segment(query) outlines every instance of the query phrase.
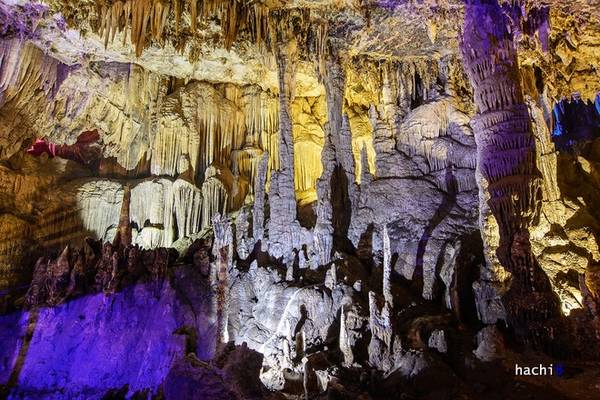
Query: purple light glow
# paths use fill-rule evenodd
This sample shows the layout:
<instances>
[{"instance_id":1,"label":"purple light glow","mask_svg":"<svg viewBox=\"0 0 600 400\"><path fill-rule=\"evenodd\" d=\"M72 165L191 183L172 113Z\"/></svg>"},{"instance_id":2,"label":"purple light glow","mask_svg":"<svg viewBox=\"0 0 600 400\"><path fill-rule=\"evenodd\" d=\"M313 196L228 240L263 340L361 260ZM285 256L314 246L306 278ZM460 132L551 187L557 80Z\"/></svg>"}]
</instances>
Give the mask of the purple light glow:
<instances>
[{"instance_id":1,"label":"purple light glow","mask_svg":"<svg viewBox=\"0 0 600 400\"><path fill-rule=\"evenodd\" d=\"M186 354L186 336L174 334L178 327L195 323L189 309L178 301L179 295L169 283L152 282L127 287L121 292L106 296L101 293L78 298L53 308L41 308L35 322L35 311L14 314L0 317L0 338L3 344L0 350L0 384L7 384L12 374L17 387L11 394L11 398L42 396L46 399L59 398L101 398L110 388L117 389L129 384L129 395L146 388L155 393L172 366L174 359ZM28 348L23 346L23 339L29 321L34 322L34 331ZM199 337L200 344L210 336L210 326L208 330L200 328ZM15 367L19 352L24 356L22 367ZM211 352L204 348L199 355L209 356Z\"/></svg>"},{"instance_id":2,"label":"purple light glow","mask_svg":"<svg viewBox=\"0 0 600 400\"><path fill-rule=\"evenodd\" d=\"M46 15L48 10L48 6L40 3L26 3L13 7L0 3L0 36L11 36L15 35L21 39L25 39L34 37L36 28L39 20L43 19Z\"/></svg>"}]
</instances>

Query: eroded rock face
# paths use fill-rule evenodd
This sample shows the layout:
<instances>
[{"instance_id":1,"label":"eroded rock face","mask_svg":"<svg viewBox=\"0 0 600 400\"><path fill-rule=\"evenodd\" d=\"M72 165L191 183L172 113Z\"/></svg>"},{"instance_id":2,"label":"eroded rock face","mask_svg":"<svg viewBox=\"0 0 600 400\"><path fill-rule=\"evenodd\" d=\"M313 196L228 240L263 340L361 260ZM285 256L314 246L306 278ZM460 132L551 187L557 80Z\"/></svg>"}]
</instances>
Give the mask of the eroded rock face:
<instances>
[{"instance_id":1,"label":"eroded rock face","mask_svg":"<svg viewBox=\"0 0 600 400\"><path fill-rule=\"evenodd\" d=\"M203 358L212 356L214 349L214 321L211 310L210 290L202 291L201 279L196 272L187 267L174 270L171 283L165 277L143 283L130 284L116 293L87 293L55 306L2 316L2 334L20 339L16 342L3 341L2 357L9 357L2 373L3 383L15 388L11 395L53 398L76 397L100 398L111 389L119 390L126 385L125 393L143 392L156 393L171 368L173 360L190 351ZM123 334L123 327L127 327L127 335ZM95 377L91 383L90 376Z\"/></svg>"},{"instance_id":2,"label":"eroded rock face","mask_svg":"<svg viewBox=\"0 0 600 400\"><path fill-rule=\"evenodd\" d=\"M600 358L600 254L596 237L600 231L597 127L600 119L596 70L597 11L584 1L470 2L300 2L174 1L134 0L109 2L49 1L42 3L0 2L0 312L0 390L11 397L84 398L120 397L213 398L388 398L391 392L412 397L484 397L488 393L534 398L542 386L554 398L561 398L546 381L534 387L514 383L513 362L524 363L521 350L568 360ZM592 392L584 377L577 375L578 386Z\"/></svg>"},{"instance_id":3,"label":"eroded rock face","mask_svg":"<svg viewBox=\"0 0 600 400\"><path fill-rule=\"evenodd\" d=\"M267 392L258 377L261 367L262 356L258 353L249 349L244 344L240 346L230 345L217 354L213 363L205 363L192 356L177 360L169 372L164 383L164 395L166 399L203 399L207 398L216 399L260 399L266 397Z\"/></svg>"}]
</instances>

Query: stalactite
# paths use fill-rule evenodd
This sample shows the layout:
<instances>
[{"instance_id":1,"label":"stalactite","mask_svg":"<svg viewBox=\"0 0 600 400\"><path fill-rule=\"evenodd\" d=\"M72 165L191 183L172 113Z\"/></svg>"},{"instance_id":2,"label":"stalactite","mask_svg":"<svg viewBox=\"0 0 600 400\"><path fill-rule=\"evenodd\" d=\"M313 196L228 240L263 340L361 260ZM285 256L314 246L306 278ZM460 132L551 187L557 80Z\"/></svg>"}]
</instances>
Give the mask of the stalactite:
<instances>
[{"instance_id":1,"label":"stalactite","mask_svg":"<svg viewBox=\"0 0 600 400\"><path fill-rule=\"evenodd\" d=\"M213 166L206 170L206 178L202 186L202 221L201 228L208 227L216 214L225 215L229 210L228 206L229 202L229 196L230 190L222 180L223 178L219 169Z\"/></svg>"},{"instance_id":2,"label":"stalactite","mask_svg":"<svg viewBox=\"0 0 600 400\"><path fill-rule=\"evenodd\" d=\"M172 245L175 239L187 237L200 231L203 201L201 190L192 184L182 179L173 181L163 178L139 183L133 187L132 192L130 210L130 220L137 228L137 235L135 242L143 248L154 248L158 246L167 247ZM153 199L149 203L148 199Z\"/></svg>"},{"instance_id":3,"label":"stalactite","mask_svg":"<svg viewBox=\"0 0 600 400\"><path fill-rule=\"evenodd\" d=\"M270 43L268 24L269 11L266 5L259 3L248 3L237 0L216 0L204 1L199 5L197 0L191 0L183 4L182 0L175 0L173 5L163 0L120 0L109 5L102 2L97 2L96 13L100 19L96 32L104 38L105 46L114 40L116 33L123 33L124 39L128 29L130 29L130 42L134 47L138 58L149 44L150 40L159 41L164 39L172 6L175 22L175 32L179 35L181 27L181 18L185 7L190 14L190 31L195 34L198 30L198 21L207 22L213 18L219 19L224 47L229 50L242 31L247 31L252 41L262 48Z\"/></svg>"},{"instance_id":4,"label":"stalactite","mask_svg":"<svg viewBox=\"0 0 600 400\"><path fill-rule=\"evenodd\" d=\"M227 100L220 99L220 94L213 90L207 91L203 98L203 105L197 108L197 123L199 127L200 135L200 148L199 171L204 171L210 164L215 163L222 165L228 165L231 151L236 143L242 144L244 140L244 134L245 118L243 113L236 104Z\"/></svg>"},{"instance_id":5,"label":"stalactite","mask_svg":"<svg viewBox=\"0 0 600 400\"><path fill-rule=\"evenodd\" d=\"M161 40L166 26L171 9L171 3L159 0L128 0L124 1L115 1L111 6L105 5L99 5L100 24L97 33L104 38L104 44L108 47L108 43L114 41L115 34L123 32L124 40L128 29L130 29L130 42L134 46L137 57L141 56L142 52L148 43L148 37L154 40ZM178 0L175 6L176 29L179 30L179 26L181 15L181 7Z\"/></svg>"},{"instance_id":6,"label":"stalactite","mask_svg":"<svg viewBox=\"0 0 600 400\"><path fill-rule=\"evenodd\" d=\"M263 90L257 86L246 86L243 91L243 100L242 100L245 118L246 133L245 146L265 145L263 140L269 140L271 134L278 132L279 128L279 105L276 98Z\"/></svg>"},{"instance_id":7,"label":"stalactite","mask_svg":"<svg viewBox=\"0 0 600 400\"><path fill-rule=\"evenodd\" d=\"M157 117L157 127L153 135L151 149L151 172L158 175L168 175L175 176L182 171L178 171L178 163L181 155L188 155L193 172L202 180L202 175L212 162L224 166L228 166L232 157L232 151L243 152L245 125L245 117L243 112L237 104L227 98L225 94L214 86L204 82L192 82L182 90L180 96L167 98L163 103ZM246 165L237 163L238 171L251 179L246 173ZM148 120L152 120L155 116L150 115Z\"/></svg>"},{"instance_id":8,"label":"stalactite","mask_svg":"<svg viewBox=\"0 0 600 400\"><path fill-rule=\"evenodd\" d=\"M194 33L197 29L197 21L198 15L197 4L197 0L190 0L189 3L190 14L191 22L191 28Z\"/></svg>"},{"instance_id":9,"label":"stalactite","mask_svg":"<svg viewBox=\"0 0 600 400\"><path fill-rule=\"evenodd\" d=\"M69 73L69 67L54 58L47 55L31 43L14 38L3 40L0 44L0 105L4 109L0 119L0 128L3 133L0 137L0 158L7 158L20 149L23 140L28 139L28 135L33 135L33 130L39 117L38 110L45 109L44 105L54 98Z\"/></svg>"},{"instance_id":10,"label":"stalactite","mask_svg":"<svg viewBox=\"0 0 600 400\"><path fill-rule=\"evenodd\" d=\"M232 170L235 176L236 173L249 181L250 192L253 194L255 181L257 174L257 170L263 151L259 148L250 147L237 150L233 150L231 153Z\"/></svg>"},{"instance_id":11,"label":"stalactite","mask_svg":"<svg viewBox=\"0 0 600 400\"><path fill-rule=\"evenodd\" d=\"M173 197L173 203L175 220L177 224L177 237L180 238L188 237L200 231L201 227L202 207L203 202L202 191L195 186L184 180L178 179L173 183L172 193Z\"/></svg>"},{"instance_id":12,"label":"stalactite","mask_svg":"<svg viewBox=\"0 0 600 400\"><path fill-rule=\"evenodd\" d=\"M316 178L322 175L321 152L321 146L318 144L311 141L302 141L294 143L294 153L300 155L294 159L295 185L295 189L299 197L302 193L311 192L314 190ZM298 201L302 202L301 197Z\"/></svg>"},{"instance_id":13,"label":"stalactite","mask_svg":"<svg viewBox=\"0 0 600 400\"><path fill-rule=\"evenodd\" d=\"M239 103L244 116L245 136L239 144L233 143L234 149L231 154L233 172L238 171L240 175L248 179L251 192L254 190L257 168L264 150L270 154L270 170L279 168L277 143L279 126L278 103L276 98L256 85L251 85L243 88L240 95Z\"/></svg>"},{"instance_id":14,"label":"stalactite","mask_svg":"<svg viewBox=\"0 0 600 400\"><path fill-rule=\"evenodd\" d=\"M97 180L85 183L79 187L76 197L83 227L94 234L98 238L104 241L112 241L116 233L117 224L119 220L121 207L123 198L123 187L118 183L106 180Z\"/></svg>"},{"instance_id":15,"label":"stalactite","mask_svg":"<svg viewBox=\"0 0 600 400\"><path fill-rule=\"evenodd\" d=\"M395 99L393 102L400 105L399 110L401 117L416 105L429 100L429 93L437 82L440 71L438 60L434 59L417 58L398 62L394 62L384 65L384 69L383 74L388 83L389 97Z\"/></svg>"},{"instance_id":16,"label":"stalactite","mask_svg":"<svg viewBox=\"0 0 600 400\"><path fill-rule=\"evenodd\" d=\"M171 181L167 179L158 179L150 181L144 181L133 187L132 192L130 210L130 220L137 226L138 234L135 240L137 244L144 248L153 248L159 246L170 246L173 242L175 237L173 213L173 185ZM154 199L149 205L148 198Z\"/></svg>"}]
</instances>

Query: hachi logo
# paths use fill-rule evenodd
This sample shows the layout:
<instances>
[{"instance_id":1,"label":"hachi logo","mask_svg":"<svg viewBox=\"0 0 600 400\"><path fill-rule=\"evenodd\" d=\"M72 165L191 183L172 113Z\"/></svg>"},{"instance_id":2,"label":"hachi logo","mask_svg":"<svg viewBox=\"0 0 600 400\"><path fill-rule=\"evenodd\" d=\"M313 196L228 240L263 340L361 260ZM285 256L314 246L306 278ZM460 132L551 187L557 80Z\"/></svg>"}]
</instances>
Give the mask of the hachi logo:
<instances>
[{"instance_id":1,"label":"hachi logo","mask_svg":"<svg viewBox=\"0 0 600 400\"><path fill-rule=\"evenodd\" d=\"M563 364L553 364L545 365L540 363L539 365L533 366L520 366L519 364L515 364L515 376L556 376L561 377L564 373L564 368Z\"/></svg>"}]
</instances>

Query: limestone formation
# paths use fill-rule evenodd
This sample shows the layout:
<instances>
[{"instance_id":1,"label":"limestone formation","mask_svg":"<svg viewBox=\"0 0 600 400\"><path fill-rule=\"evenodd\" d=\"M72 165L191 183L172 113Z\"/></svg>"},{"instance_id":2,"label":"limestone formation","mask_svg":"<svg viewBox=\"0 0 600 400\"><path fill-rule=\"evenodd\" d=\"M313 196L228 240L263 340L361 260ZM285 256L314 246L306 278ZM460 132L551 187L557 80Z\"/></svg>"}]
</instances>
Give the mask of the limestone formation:
<instances>
[{"instance_id":1,"label":"limestone formation","mask_svg":"<svg viewBox=\"0 0 600 400\"><path fill-rule=\"evenodd\" d=\"M255 2L232 0L42 0L0 0L0 398L324 399L453 398L588 398L597 392L600 349L600 161L599 8L587 0L508 0ZM537 365L542 359L562 370L565 380L515 376L514 365Z\"/></svg>"},{"instance_id":2,"label":"limestone formation","mask_svg":"<svg viewBox=\"0 0 600 400\"><path fill-rule=\"evenodd\" d=\"M307 234L297 221L296 202L294 182L294 150L292 132L292 117L290 111L290 104L295 92L297 45L292 37L285 37L285 32L277 32L276 56L279 80L279 119L280 123L278 148L279 154L279 169L273 172L270 182L269 197L270 216L268 224L269 236L269 254L276 258L284 258L287 262L291 262L292 250L301 248L306 241Z\"/></svg>"},{"instance_id":3,"label":"limestone formation","mask_svg":"<svg viewBox=\"0 0 600 400\"><path fill-rule=\"evenodd\" d=\"M538 217L541 197L540 176L535 160L535 141L518 74L517 56L511 36L508 31L499 4L492 3L467 5L465 21L465 34L462 45L465 67L474 89L474 99L479 113L473 121L477 143L477 157L478 169L485 183L479 185L490 195L486 202L498 228L499 238L496 254L501 264L512 274L510 288L504 297L508 301L507 317L523 340L536 342L552 340L553 333L546 321L557 313L557 298L551 290L548 277L544 274L531 251L529 228ZM482 25L479 18L494 20L494 24Z\"/></svg>"}]
</instances>

